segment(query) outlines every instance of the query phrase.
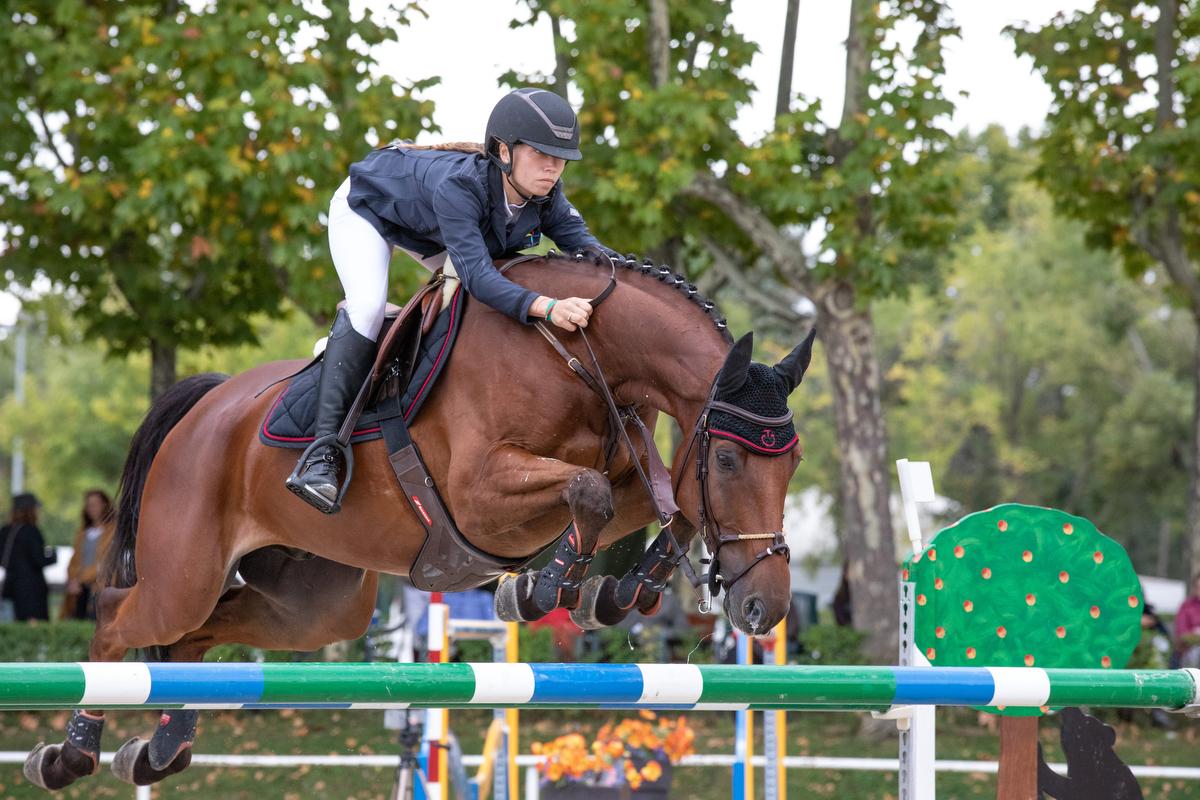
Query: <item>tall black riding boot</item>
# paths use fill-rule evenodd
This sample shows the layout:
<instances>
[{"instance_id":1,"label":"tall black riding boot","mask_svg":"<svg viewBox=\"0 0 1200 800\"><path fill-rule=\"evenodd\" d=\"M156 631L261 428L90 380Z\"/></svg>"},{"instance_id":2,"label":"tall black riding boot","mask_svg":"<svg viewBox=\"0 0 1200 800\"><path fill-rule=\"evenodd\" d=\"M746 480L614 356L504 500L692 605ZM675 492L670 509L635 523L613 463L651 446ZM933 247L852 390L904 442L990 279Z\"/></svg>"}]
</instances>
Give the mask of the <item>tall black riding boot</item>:
<instances>
[{"instance_id":1,"label":"tall black riding boot","mask_svg":"<svg viewBox=\"0 0 1200 800\"><path fill-rule=\"evenodd\" d=\"M376 342L356 332L351 325L347 312L340 308L332 326L323 358L318 394L315 434L317 438L338 432L373 363L376 347ZM341 454L334 446L328 445L316 448L305 460L299 476L287 481L287 488L324 513L336 513L340 485L339 472L343 467Z\"/></svg>"}]
</instances>

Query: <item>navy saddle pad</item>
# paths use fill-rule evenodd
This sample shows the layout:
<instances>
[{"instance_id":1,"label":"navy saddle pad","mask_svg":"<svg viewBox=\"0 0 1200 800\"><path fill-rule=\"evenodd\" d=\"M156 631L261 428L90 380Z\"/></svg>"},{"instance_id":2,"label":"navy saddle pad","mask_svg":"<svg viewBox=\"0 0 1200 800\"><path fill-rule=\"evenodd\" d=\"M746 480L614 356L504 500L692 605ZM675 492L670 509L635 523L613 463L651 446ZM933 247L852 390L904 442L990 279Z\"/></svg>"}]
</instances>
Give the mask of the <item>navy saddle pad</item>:
<instances>
[{"instance_id":1,"label":"navy saddle pad","mask_svg":"<svg viewBox=\"0 0 1200 800\"><path fill-rule=\"evenodd\" d=\"M260 441L267 446L301 449L313 442L321 360L316 360L291 379L269 410L259 432ZM466 297L460 285L448 307L443 307L429 333L422 338L411 377L399 402L406 423L411 423L425 401L447 361L459 328ZM379 418L395 408L395 397L382 401L383 409L369 406L361 415L351 438L351 444L381 438L382 432L378 423Z\"/></svg>"}]
</instances>

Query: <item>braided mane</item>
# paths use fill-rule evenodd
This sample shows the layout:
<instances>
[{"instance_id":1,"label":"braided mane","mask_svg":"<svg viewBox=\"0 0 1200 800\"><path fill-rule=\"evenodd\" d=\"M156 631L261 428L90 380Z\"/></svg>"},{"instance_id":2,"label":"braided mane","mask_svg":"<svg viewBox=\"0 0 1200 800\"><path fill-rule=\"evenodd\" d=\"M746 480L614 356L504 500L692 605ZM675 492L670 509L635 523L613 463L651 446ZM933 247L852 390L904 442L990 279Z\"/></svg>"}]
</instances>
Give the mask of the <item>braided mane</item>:
<instances>
[{"instance_id":1,"label":"braided mane","mask_svg":"<svg viewBox=\"0 0 1200 800\"><path fill-rule=\"evenodd\" d=\"M683 275L672 271L670 267L663 265L657 266L648 258L640 259L633 253L614 257L619 270L617 274L620 281L621 269L629 273L639 274L647 279L653 279L674 289L683 297L701 309L710 320L728 345L734 344L726 320L714 302L707 298ZM598 252L591 251L578 253L573 256L551 250L543 258L548 261L555 262L589 263L595 266L609 268L608 259L602 258Z\"/></svg>"}]
</instances>

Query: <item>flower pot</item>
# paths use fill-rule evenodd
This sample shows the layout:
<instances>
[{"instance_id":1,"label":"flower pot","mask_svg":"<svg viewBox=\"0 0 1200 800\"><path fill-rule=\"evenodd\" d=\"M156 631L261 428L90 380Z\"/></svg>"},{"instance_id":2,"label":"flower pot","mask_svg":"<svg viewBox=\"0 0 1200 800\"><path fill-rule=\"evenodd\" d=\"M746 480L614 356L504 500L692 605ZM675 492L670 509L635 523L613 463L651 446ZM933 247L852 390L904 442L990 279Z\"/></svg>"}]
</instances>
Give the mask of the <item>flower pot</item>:
<instances>
[{"instance_id":1,"label":"flower pot","mask_svg":"<svg viewBox=\"0 0 1200 800\"><path fill-rule=\"evenodd\" d=\"M540 797L544 800L629 800L630 794L627 786L610 787L596 786L580 783L567 783L561 786L549 785L543 785L540 791Z\"/></svg>"},{"instance_id":2,"label":"flower pot","mask_svg":"<svg viewBox=\"0 0 1200 800\"><path fill-rule=\"evenodd\" d=\"M672 766L668 763L663 765L663 773L656 782L644 782L635 791L625 784L618 786L595 786L580 782L568 782L560 786L543 784L539 793L543 800L667 800L672 779Z\"/></svg>"}]
</instances>

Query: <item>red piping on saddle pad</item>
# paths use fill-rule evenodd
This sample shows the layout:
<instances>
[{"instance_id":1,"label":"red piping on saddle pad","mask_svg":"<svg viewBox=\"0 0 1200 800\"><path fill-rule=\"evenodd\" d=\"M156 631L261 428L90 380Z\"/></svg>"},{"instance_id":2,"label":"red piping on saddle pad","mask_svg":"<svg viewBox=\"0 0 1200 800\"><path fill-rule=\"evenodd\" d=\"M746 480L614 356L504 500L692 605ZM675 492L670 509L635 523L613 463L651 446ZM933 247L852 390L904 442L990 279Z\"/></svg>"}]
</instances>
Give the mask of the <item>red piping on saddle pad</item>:
<instances>
[{"instance_id":1,"label":"red piping on saddle pad","mask_svg":"<svg viewBox=\"0 0 1200 800\"><path fill-rule=\"evenodd\" d=\"M287 391L286 385L279 395L266 416L261 428L261 435L268 439L275 441L298 442L311 442L315 437L311 436L299 437L291 437L274 435L269 431L268 426L276 408L283 398ZM377 426L369 429L360 429L353 432L352 436L364 435L381 432L381 427Z\"/></svg>"}]
</instances>

